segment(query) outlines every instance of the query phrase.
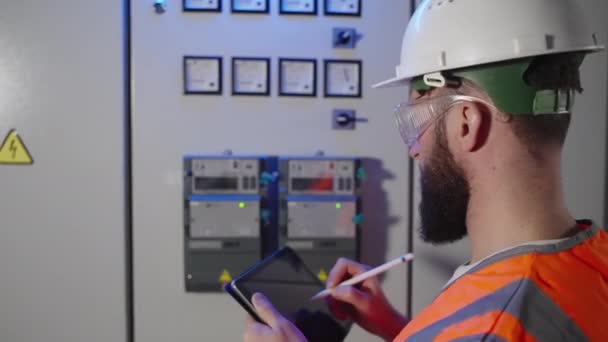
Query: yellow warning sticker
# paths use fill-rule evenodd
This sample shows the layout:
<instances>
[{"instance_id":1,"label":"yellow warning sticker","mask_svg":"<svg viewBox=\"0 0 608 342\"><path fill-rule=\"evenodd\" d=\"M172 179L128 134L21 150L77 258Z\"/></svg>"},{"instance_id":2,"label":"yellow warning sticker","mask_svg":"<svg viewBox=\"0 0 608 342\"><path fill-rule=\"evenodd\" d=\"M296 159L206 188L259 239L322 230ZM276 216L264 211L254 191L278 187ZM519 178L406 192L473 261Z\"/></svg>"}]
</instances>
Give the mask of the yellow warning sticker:
<instances>
[{"instance_id":1,"label":"yellow warning sticker","mask_svg":"<svg viewBox=\"0 0 608 342\"><path fill-rule=\"evenodd\" d=\"M228 270L224 269L218 280L221 283L228 283L232 281L232 278Z\"/></svg>"},{"instance_id":2,"label":"yellow warning sticker","mask_svg":"<svg viewBox=\"0 0 608 342\"><path fill-rule=\"evenodd\" d=\"M21 139L17 132L13 128L8 134L0 147L0 164L7 164L26 165L33 164L33 160L23 141Z\"/></svg>"},{"instance_id":3,"label":"yellow warning sticker","mask_svg":"<svg viewBox=\"0 0 608 342\"><path fill-rule=\"evenodd\" d=\"M323 282L325 282L327 280L328 276L325 270L322 268L317 275L319 279Z\"/></svg>"}]
</instances>

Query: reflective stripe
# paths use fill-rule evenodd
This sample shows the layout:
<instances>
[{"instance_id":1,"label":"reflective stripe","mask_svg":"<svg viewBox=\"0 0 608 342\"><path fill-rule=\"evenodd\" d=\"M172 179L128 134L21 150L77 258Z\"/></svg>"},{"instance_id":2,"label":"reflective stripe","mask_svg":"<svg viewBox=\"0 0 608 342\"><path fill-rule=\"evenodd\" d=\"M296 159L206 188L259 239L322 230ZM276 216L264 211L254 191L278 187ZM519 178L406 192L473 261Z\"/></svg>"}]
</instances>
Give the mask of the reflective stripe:
<instances>
[{"instance_id":1,"label":"reflective stripe","mask_svg":"<svg viewBox=\"0 0 608 342\"><path fill-rule=\"evenodd\" d=\"M537 245L533 244L516 247L490 257L470 269L463 275L472 274L482 269L487 266L509 258L531 253L539 253L546 254L555 253L571 249L588 240L595 236L602 229L590 221L579 221L582 223L589 224L590 227L579 232L573 236L565 240L556 243L545 245Z\"/></svg>"},{"instance_id":2,"label":"reflective stripe","mask_svg":"<svg viewBox=\"0 0 608 342\"><path fill-rule=\"evenodd\" d=\"M539 341L589 341L579 327L563 311L556 303L552 300L531 280L525 279L521 288L514 296L503 311L510 313L519 318L522 324L530 335L534 336Z\"/></svg>"},{"instance_id":3,"label":"reflective stripe","mask_svg":"<svg viewBox=\"0 0 608 342\"><path fill-rule=\"evenodd\" d=\"M492 334L479 334L477 335L470 336L454 339L450 341L453 342L504 342L508 342L507 340L502 338L502 337Z\"/></svg>"},{"instance_id":4,"label":"reflective stripe","mask_svg":"<svg viewBox=\"0 0 608 342\"><path fill-rule=\"evenodd\" d=\"M522 283L523 279L512 282L490 294L483 297L475 301L461 309L455 312L451 315L432 324L410 336L407 341L430 341L445 329L454 324L477 315L496 310L502 310L506 304L514 294Z\"/></svg>"},{"instance_id":5,"label":"reflective stripe","mask_svg":"<svg viewBox=\"0 0 608 342\"><path fill-rule=\"evenodd\" d=\"M506 273L503 267L492 274L500 274L500 276L472 275L458 281L451 286L449 290L440 294L438 298L434 300L432 304L421 312L406 326L402 332L402 337L408 336L460 310L480 299L495 292L509 283L520 280L522 276L531 266L533 262L533 258L529 256L521 256L511 260L511 264L516 266L516 270L506 269Z\"/></svg>"},{"instance_id":6,"label":"reflective stripe","mask_svg":"<svg viewBox=\"0 0 608 342\"><path fill-rule=\"evenodd\" d=\"M584 341L588 340L575 323L547 296L529 279L523 278L509 284L455 312L451 315L434 323L410 336L406 341L430 341L444 330L462 321L487 312L499 310L511 314L520 320L522 326L526 329L528 334L543 342L577 341ZM493 324L489 324L487 333L492 333Z\"/></svg>"},{"instance_id":7,"label":"reflective stripe","mask_svg":"<svg viewBox=\"0 0 608 342\"><path fill-rule=\"evenodd\" d=\"M433 338L433 342L442 342L453 341L454 339L472 336L492 334L506 341L529 342L538 342L534 337L527 333L518 318L501 310L495 310L487 313L475 316L455 324L444 330L439 334Z\"/></svg>"}]
</instances>

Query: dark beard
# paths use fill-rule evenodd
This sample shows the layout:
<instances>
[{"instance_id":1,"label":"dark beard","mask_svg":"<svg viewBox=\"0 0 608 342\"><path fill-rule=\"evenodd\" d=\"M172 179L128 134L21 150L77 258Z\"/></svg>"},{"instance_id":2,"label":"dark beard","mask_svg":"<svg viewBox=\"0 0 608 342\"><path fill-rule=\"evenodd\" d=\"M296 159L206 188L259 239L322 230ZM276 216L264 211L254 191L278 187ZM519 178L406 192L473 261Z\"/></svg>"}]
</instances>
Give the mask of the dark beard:
<instances>
[{"instance_id":1,"label":"dark beard","mask_svg":"<svg viewBox=\"0 0 608 342\"><path fill-rule=\"evenodd\" d=\"M421 170L421 201L419 209L421 218L421 226L419 232L422 239L433 244L442 244L460 240L467 235L466 217L470 195L470 188L463 169L456 163L452 154L448 147L444 119L437 123L435 144L432 149L430 159Z\"/></svg>"}]
</instances>

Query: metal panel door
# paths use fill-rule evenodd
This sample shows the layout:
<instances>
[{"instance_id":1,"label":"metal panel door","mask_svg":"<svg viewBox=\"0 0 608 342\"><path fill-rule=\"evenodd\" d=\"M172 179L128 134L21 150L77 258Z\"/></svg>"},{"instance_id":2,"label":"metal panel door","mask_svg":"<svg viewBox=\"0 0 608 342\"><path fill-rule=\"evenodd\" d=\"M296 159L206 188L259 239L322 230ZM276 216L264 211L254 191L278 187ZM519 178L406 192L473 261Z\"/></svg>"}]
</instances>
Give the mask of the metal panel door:
<instances>
[{"instance_id":1,"label":"metal panel door","mask_svg":"<svg viewBox=\"0 0 608 342\"><path fill-rule=\"evenodd\" d=\"M183 12L181 0L167 1L163 14L156 13L153 0L131 1L132 16L133 164L135 335L137 341L235 341L241 339L245 312L225 294L185 293L183 277L182 156L186 154L220 154L228 148L236 154L311 155L321 149L328 155L342 155L369 158L363 234L363 260L374 265L406 252L408 244L407 219L407 152L395 127L392 111L395 104L405 99L406 89L371 90L370 85L393 74L399 58L402 36L409 17L409 0L362 1L362 17L331 16L323 14L323 1L318 1L318 14L314 16L278 14L278 1L271 1L269 14L238 14L230 12L230 1L223 1L223 12ZM187 55L223 57L223 93L219 95L183 95L182 58ZM313 98L279 97L277 87L277 61L279 57L317 59L317 96ZM271 58L271 96L231 96L231 60L233 56ZM363 97L359 99L324 98L323 59L358 59L363 61ZM387 273L384 284L389 296L401 311L407 310L407 275L405 267ZM364 35L355 49L332 49L332 31L333 27L352 27ZM354 131L332 129L332 109L355 109L359 117L368 118L368 123L358 123ZM354 340L369 340L369 336L356 329L349 338Z\"/></svg>"}]
</instances>

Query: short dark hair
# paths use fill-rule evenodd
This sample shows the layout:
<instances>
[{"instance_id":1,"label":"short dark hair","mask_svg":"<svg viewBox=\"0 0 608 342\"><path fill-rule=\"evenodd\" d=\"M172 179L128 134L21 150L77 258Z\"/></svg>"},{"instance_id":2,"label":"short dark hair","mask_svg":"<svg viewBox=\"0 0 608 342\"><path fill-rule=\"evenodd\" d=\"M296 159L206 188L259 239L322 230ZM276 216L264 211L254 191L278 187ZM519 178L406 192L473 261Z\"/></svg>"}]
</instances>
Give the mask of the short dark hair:
<instances>
[{"instance_id":1,"label":"short dark hair","mask_svg":"<svg viewBox=\"0 0 608 342\"><path fill-rule=\"evenodd\" d=\"M530 154L538 160L542 159L541 148L548 146L563 146L570 124L571 118L571 114L545 114L541 116L532 116L524 115L513 117L510 123L514 133L520 141L527 147Z\"/></svg>"},{"instance_id":2,"label":"short dark hair","mask_svg":"<svg viewBox=\"0 0 608 342\"><path fill-rule=\"evenodd\" d=\"M582 93L579 68L584 58L584 53L577 52L573 53L564 53L541 56L534 59L524 74L524 79L527 84L539 89L572 89L578 93ZM524 115L513 116L512 125L514 131L524 144L528 146L533 154L537 147L552 145L563 146L571 121L571 114L545 114L533 116Z\"/></svg>"}]
</instances>

